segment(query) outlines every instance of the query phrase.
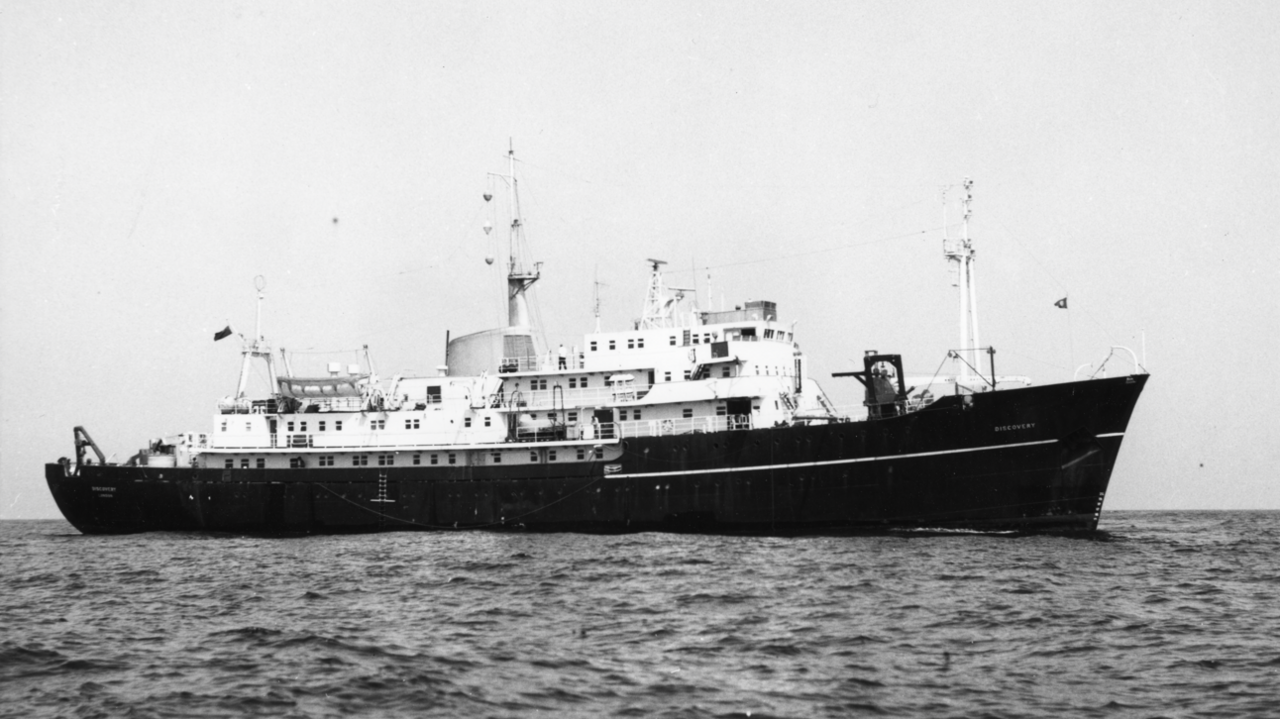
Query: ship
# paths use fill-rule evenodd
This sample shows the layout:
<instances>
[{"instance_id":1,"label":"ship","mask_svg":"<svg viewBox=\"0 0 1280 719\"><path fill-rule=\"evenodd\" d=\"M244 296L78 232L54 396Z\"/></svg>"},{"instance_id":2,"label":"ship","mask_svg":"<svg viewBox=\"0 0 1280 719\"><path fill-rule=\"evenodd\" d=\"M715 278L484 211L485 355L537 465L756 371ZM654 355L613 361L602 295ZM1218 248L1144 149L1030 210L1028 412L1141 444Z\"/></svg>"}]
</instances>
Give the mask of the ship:
<instances>
[{"instance_id":1,"label":"ship","mask_svg":"<svg viewBox=\"0 0 1280 719\"><path fill-rule=\"evenodd\" d=\"M520 212L514 150L507 153L507 171L488 176L509 198L506 256L507 325L447 339L444 364L426 375L379 377L366 347L356 362L332 362L298 373L288 352L274 350L260 329L265 285L258 279L256 331L242 340L238 390L217 402L211 429L156 438L124 462L110 462L83 426L73 428L74 455L45 465L47 484L63 516L83 534L186 532L298 535L394 531L671 532L792 536L912 531L1095 534L1116 458L1148 373L1133 351L1113 347L1109 356L1128 360L1124 373L1110 376L1119 359L1065 383L1043 384L995 374L994 350L979 343L970 218L973 183L964 181L962 233L942 238L961 314L959 348L946 351L955 371L944 377L908 377L901 355L866 349L858 369L833 374L835 382L857 382L865 401L850 409L835 406L812 376L792 323L784 322L774 301L754 300L715 310L665 282L664 261L652 258L641 317L620 330L601 331L597 298L595 328L573 347L546 347L531 320L528 289L541 278L542 263L531 262ZM252 366L266 369L267 388L250 391Z\"/></svg>"}]
</instances>

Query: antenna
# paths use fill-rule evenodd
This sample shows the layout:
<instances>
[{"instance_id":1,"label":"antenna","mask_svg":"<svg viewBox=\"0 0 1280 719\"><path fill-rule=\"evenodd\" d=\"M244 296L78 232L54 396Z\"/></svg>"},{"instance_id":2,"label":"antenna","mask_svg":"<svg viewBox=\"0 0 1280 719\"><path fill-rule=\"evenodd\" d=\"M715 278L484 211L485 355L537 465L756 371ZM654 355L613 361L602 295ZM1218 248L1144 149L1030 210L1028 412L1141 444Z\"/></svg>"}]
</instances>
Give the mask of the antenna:
<instances>
[{"instance_id":1,"label":"antenna","mask_svg":"<svg viewBox=\"0 0 1280 719\"><path fill-rule=\"evenodd\" d=\"M600 313L601 302L600 297L600 288L607 285L598 280L598 265L596 265L593 277L593 299L595 323L595 333L601 332Z\"/></svg>"},{"instance_id":2,"label":"antenna","mask_svg":"<svg viewBox=\"0 0 1280 719\"><path fill-rule=\"evenodd\" d=\"M952 283L959 288L960 313L960 334L959 347L953 355L953 362L957 364L957 393L961 387L967 387L970 380L970 367L977 367L977 349L980 345L976 305L976 287L973 264L976 256L969 233L969 220L972 214L973 181L966 176L963 183L964 195L961 201L963 210L961 237L954 240L950 239L945 228L946 205L944 201L944 257L951 263Z\"/></svg>"}]
</instances>

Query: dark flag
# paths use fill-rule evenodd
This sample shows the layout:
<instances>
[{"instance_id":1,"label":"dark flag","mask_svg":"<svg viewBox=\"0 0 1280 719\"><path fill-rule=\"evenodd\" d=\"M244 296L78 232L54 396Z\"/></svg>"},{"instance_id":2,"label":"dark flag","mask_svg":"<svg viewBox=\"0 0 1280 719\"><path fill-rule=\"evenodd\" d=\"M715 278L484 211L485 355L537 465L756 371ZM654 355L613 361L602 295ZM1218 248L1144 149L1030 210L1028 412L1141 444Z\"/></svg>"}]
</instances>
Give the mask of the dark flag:
<instances>
[{"instance_id":1,"label":"dark flag","mask_svg":"<svg viewBox=\"0 0 1280 719\"><path fill-rule=\"evenodd\" d=\"M1066 297L1054 302L1055 307L1064 309L1068 308L1068 301Z\"/></svg>"},{"instance_id":2,"label":"dark flag","mask_svg":"<svg viewBox=\"0 0 1280 719\"><path fill-rule=\"evenodd\" d=\"M214 341L218 341L229 336L233 333L229 325L228 326L214 334Z\"/></svg>"}]
</instances>

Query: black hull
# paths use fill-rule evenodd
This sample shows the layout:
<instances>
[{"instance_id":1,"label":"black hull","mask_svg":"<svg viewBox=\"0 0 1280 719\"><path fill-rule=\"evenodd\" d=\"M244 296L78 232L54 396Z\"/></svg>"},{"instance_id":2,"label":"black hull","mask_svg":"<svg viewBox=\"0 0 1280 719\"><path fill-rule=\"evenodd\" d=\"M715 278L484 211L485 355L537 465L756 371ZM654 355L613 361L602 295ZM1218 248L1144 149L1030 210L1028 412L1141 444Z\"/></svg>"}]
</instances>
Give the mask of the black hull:
<instances>
[{"instance_id":1,"label":"black hull","mask_svg":"<svg viewBox=\"0 0 1280 719\"><path fill-rule=\"evenodd\" d=\"M46 478L61 512L78 529L86 534L170 531L299 534L468 529L597 532L673 531L793 535L921 529L1042 532L1094 532L1112 471L1131 413L1148 376L1139 375L977 394L971 398L945 397L920 412L874 421L626 439L620 461L499 467L443 466L282 469L206 469L87 465L70 475L61 463L46 465Z\"/></svg>"}]
</instances>

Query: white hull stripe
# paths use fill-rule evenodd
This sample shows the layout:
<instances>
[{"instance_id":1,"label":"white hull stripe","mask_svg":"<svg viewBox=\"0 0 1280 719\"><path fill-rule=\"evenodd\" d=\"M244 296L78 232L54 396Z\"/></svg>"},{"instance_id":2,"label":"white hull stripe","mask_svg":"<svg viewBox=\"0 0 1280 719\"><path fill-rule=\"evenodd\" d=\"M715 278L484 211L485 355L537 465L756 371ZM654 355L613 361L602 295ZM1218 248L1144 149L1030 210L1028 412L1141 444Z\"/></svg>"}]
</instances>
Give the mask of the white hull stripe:
<instances>
[{"instance_id":1,"label":"white hull stripe","mask_svg":"<svg viewBox=\"0 0 1280 719\"><path fill-rule=\"evenodd\" d=\"M1057 443L1057 439L989 446L929 452L820 461L724 468L673 471L663 472L614 474L608 475L612 479L719 474L734 472L749 472L781 469L828 466L881 461L892 461L926 457L1035 446ZM1098 439L1123 436L1123 432L1097 435Z\"/></svg>"}]
</instances>

